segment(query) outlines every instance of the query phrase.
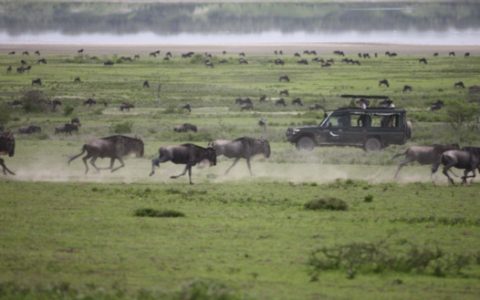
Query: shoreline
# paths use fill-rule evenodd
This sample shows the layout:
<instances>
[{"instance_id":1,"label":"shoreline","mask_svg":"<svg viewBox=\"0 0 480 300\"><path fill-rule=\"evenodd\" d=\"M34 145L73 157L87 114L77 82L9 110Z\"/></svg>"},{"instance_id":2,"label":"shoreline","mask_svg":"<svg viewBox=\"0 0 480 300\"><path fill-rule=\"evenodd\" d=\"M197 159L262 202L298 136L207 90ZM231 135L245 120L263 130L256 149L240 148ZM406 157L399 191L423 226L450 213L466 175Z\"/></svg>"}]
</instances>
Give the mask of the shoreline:
<instances>
[{"instance_id":1,"label":"shoreline","mask_svg":"<svg viewBox=\"0 0 480 300\"><path fill-rule=\"evenodd\" d=\"M158 50L169 51L175 53L188 52L188 51L220 53L226 51L231 53L248 52L252 54L273 54L273 50L281 50L286 54L292 54L295 52L306 50L316 50L320 55L330 54L335 50L341 50L349 54L360 52L378 52L379 55L386 51L394 51L403 54L433 54L433 52L438 52L442 55L451 51L464 52L469 52L473 55L480 54L480 45L434 45L412 44L365 43L245 43L222 45L200 44L171 44L167 43L137 44L61 44L35 43L13 43L9 44L3 43L0 46L0 52L21 51L32 51L39 50L44 53L51 54L70 54L81 48L85 48L85 53L94 54L104 54L141 53Z\"/></svg>"}]
</instances>

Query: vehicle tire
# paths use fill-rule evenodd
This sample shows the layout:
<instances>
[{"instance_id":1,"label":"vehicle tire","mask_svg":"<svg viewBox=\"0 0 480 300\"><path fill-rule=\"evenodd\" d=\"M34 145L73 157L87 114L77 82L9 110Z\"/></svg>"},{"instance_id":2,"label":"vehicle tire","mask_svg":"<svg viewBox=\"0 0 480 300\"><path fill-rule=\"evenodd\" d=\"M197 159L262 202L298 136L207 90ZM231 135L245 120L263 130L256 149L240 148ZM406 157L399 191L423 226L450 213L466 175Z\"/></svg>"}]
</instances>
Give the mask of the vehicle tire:
<instances>
[{"instance_id":1,"label":"vehicle tire","mask_svg":"<svg viewBox=\"0 0 480 300\"><path fill-rule=\"evenodd\" d=\"M381 141L377 138L373 137L366 139L364 146L365 151L369 152L378 151L382 149L382 145Z\"/></svg>"},{"instance_id":2,"label":"vehicle tire","mask_svg":"<svg viewBox=\"0 0 480 300\"><path fill-rule=\"evenodd\" d=\"M315 143L313 139L309 137L305 136L304 136L297 140L296 145L297 149L302 150L308 151L312 151L314 149L315 145Z\"/></svg>"}]
</instances>

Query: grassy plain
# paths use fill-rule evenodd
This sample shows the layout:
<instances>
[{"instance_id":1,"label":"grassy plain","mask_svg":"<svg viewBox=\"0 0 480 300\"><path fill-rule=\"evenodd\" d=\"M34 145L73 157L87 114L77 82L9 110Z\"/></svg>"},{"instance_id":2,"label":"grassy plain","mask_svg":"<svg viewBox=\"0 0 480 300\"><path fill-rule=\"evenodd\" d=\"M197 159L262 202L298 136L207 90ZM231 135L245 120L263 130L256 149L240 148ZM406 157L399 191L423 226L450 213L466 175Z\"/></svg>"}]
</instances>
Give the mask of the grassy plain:
<instances>
[{"instance_id":1,"label":"grassy plain","mask_svg":"<svg viewBox=\"0 0 480 300\"><path fill-rule=\"evenodd\" d=\"M412 144L459 142L463 145L479 143L478 128L467 132L454 131L448 123L445 109L434 113L427 109L438 98L447 103L472 100L467 90L453 88L454 82L463 81L467 87L480 83L480 52L473 47L467 59L458 48L456 57L448 57L446 47L401 51L402 47L365 45L354 47L346 45L348 58L358 59L357 52L378 52L378 58L360 59L361 67L344 64L333 55L331 45L325 48L305 47L317 51L319 57L336 59L332 67L324 68L309 59L309 65L299 65L293 54L304 48L288 48L282 58L287 62L284 66L273 65L273 46L268 51L231 49L224 55L221 48L212 48L214 69L203 65L203 51L195 49L199 56L183 60L180 55L186 48L163 49L159 58L148 57L148 53L158 48L100 48L78 55L75 48L38 47L42 55L34 56L35 46L29 46L30 56L19 55L25 47L9 46L0 53L0 103L19 100L28 89L40 90L51 99L59 99L64 103L57 112L26 113L20 108L11 111L11 119L6 127L15 131L22 126L34 124L42 127L43 133L30 136L16 135L16 156L5 160L18 176L0 179L0 298L9 299L43 298L148 299L154 298L199 299L186 295L202 289L186 283L203 281L210 298L227 294L226 299L367 299L378 298L401 299L476 299L479 293L480 259L478 184L461 187L448 187L442 174L432 185L427 167L413 166L403 169L399 184L391 181L396 165L390 158L406 146L390 147L377 154L351 148L326 148L307 153L298 152L283 139L286 127L320 123L323 112L310 112L306 107L316 102L331 110L349 103L340 94L384 94L390 96L398 107L405 107L414 124ZM147 177L151 160L160 145L194 142L203 145L213 138L234 138L242 135L265 136L272 141L272 158L257 158L252 165L256 177L250 177L242 161L228 177L222 174L231 161L221 158L217 167L193 169L193 179L197 186L188 186L185 178L174 181L167 177L182 171L180 166L163 163L155 177ZM146 144L146 159L127 159L125 168L117 172L84 175L80 159L67 168L67 157L79 152L82 144L90 138L112 134L115 125L131 121L133 134L142 137ZM303 206L307 201L334 196L349 205L346 211L308 211ZM335 250L339 263L314 267L311 253L323 247ZM135 210L144 208L180 211L186 216L175 218L134 217ZM83 122L79 133L72 136L53 135L54 127L69 121L75 115ZM175 134L172 127L185 121L199 126L199 133ZM4 73L8 65L18 67L22 58L34 67L28 74ZM235 97L253 98L254 112L242 112L234 103ZM362 258L378 252L391 263L376 262L376 267L362 265ZM274 107L273 102L283 88L290 91L287 108ZM136 54L142 57L138 60L103 67L102 62ZM89 96L110 103L106 108L99 104L90 108L81 105ZM118 106L123 101L132 102L137 106L129 112L120 112ZM398 263L415 257L422 258L412 263L417 268L409 269ZM365 253L341 252L341 245L370 251ZM249 65L238 65L238 51L245 51ZM256 123L262 116L268 120L267 132L263 132ZM303 98L305 107L293 107L289 101L296 97ZM378 87L378 79L389 78L391 88ZM178 108L187 102L193 106L192 113L183 112ZM387 48L400 53L396 58L384 57ZM31 79L42 78L43 87L31 87ZM288 73L291 83L278 82L278 76ZM412 93L401 93L405 83L413 86ZM173 60L163 60L165 51L173 51ZM47 65L34 64L39 57L47 58ZM428 57L428 66L418 63L419 57ZM269 96L266 104L257 101L262 94ZM66 116L63 109L73 107L73 114ZM143 80L149 80L151 88L142 88ZM72 81L78 76L82 82L77 84Z\"/></svg>"}]
</instances>

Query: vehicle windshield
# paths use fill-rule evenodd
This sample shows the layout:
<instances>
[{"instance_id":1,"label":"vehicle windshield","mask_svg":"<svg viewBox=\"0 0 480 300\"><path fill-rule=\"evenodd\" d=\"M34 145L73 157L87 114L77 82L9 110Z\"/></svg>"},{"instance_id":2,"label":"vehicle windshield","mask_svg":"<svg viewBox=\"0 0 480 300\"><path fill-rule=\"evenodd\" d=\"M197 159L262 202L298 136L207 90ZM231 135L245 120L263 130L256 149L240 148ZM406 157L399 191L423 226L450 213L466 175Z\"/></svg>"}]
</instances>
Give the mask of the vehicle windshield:
<instances>
[{"instance_id":1,"label":"vehicle windshield","mask_svg":"<svg viewBox=\"0 0 480 300\"><path fill-rule=\"evenodd\" d=\"M325 127L328 121L328 120L332 114L334 112L329 112L324 118L321 122L319 126L321 127Z\"/></svg>"}]
</instances>

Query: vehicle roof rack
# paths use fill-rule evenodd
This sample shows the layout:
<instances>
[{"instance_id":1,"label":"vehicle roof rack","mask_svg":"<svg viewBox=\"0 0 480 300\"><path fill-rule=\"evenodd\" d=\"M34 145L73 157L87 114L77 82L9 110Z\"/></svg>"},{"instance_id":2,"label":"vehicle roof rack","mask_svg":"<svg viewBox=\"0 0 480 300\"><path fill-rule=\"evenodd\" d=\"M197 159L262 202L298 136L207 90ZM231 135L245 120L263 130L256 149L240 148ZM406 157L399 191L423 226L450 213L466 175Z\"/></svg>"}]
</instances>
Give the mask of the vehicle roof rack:
<instances>
[{"instance_id":1,"label":"vehicle roof rack","mask_svg":"<svg viewBox=\"0 0 480 300\"><path fill-rule=\"evenodd\" d=\"M339 96L343 98L358 98L375 99L390 99L389 96L379 95L359 95L347 94L343 94Z\"/></svg>"}]
</instances>

